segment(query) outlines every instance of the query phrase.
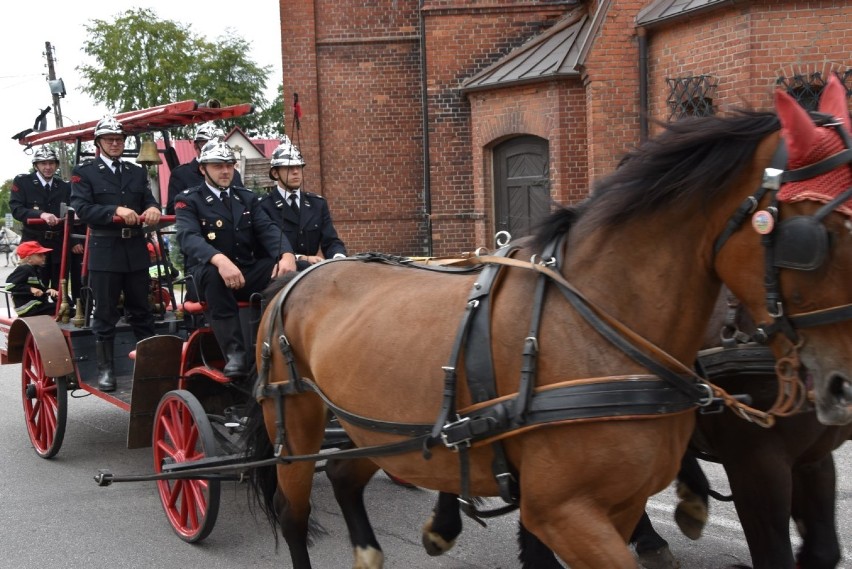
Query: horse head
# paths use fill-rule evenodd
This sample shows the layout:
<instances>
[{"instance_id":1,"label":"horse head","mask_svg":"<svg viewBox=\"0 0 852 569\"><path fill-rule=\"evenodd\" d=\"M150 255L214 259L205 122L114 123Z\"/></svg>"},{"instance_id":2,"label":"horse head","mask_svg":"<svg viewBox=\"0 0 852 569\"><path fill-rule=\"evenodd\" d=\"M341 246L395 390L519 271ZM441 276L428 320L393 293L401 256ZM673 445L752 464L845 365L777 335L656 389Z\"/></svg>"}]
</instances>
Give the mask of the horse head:
<instances>
[{"instance_id":1,"label":"horse head","mask_svg":"<svg viewBox=\"0 0 852 569\"><path fill-rule=\"evenodd\" d=\"M846 424L852 422L852 219L852 131L845 87L833 76L823 91L816 121L788 94L780 90L775 93L775 107L782 126L778 142L768 139L776 148L770 166L765 169L759 189L744 204L742 220L751 215L751 224L743 223L735 234L724 235L716 242L716 272L748 308L758 326L758 332L769 344L779 362L777 370L780 380L801 381L812 394L818 418L824 424ZM731 241L750 240L749 247L724 247L729 236ZM764 266L763 271L743 271L745 267Z\"/></svg>"}]
</instances>

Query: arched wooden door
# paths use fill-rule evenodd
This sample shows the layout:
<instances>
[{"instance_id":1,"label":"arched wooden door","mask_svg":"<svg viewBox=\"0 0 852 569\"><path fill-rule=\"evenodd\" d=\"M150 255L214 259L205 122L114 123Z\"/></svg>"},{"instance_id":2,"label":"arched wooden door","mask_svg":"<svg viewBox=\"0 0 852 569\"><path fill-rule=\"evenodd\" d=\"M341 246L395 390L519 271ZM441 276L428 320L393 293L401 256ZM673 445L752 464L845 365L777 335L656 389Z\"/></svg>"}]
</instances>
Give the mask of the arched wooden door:
<instances>
[{"instance_id":1,"label":"arched wooden door","mask_svg":"<svg viewBox=\"0 0 852 569\"><path fill-rule=\"evenodd\" d=\"M495 232L508 231L513 239L529 235L541 220L549 214L551 205L549 173L549 145L547 140L535 136L527 135L508 140L496 146L493 151L494 175L494 192Z\"/></svg>"}]
</instances>

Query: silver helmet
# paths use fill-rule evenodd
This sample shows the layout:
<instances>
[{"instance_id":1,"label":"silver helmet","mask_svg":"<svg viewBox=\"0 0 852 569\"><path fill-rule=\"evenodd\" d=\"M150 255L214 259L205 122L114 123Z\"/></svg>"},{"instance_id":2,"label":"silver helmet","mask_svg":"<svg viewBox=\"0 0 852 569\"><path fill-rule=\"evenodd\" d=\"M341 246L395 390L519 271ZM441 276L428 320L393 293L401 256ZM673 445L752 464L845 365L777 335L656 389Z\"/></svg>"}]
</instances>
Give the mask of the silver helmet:
<instances>
[{"instance_id":1,"label":"silver helmet","mask_svg":"<svg viewBox=\"0 0 852 569\"><path fill-rule=\"evenodd\" d=\"M38 162L53 161L58 163L59 161L58 157L56 153L53 149L46 146L42 146L33 153L32 160L33 165Z\"/></svg>"},{"instance_id":2,"label":"silver helmet","mask_svg":"<svg viewBox=\"0 0 852 569\"><path fill-rule=\"evenodd\" d=\"M96 139L103 135L112 134L125 135L122 124L113 117L111 116L106 116L98 122L95 127L94 136Z\"/></svg>"},{"instance_id":3,"label":"silver helmet","mask_svg":"<svg viewBox=\"0 0 852 569\"><path fill-rule=\"evenodd\" d=\"M272 170L279 167L305 166L305 163L299 150L290 140L288 137L284 136L280 145L273 152L270 164L270 178L275 179L272 175Z\"/></svg>"},{"instance_id":4,"label":"silver helmet","mask_svg":"<svg viewBox=\"0 0 852 569\"><path fill-rule=\"evenodd\" d=\"M202 149L198 161L200 164L213 163L236 163L236 157L231 147L225 142L217 138L206 143Z\"/></svg>"},{"instance_id":5,"label":"silver helmet","mask_svg":"<svg viewBox=\"0 0 852 569\"><path fill-rule=\"evenodd\" d=\"M198 127L195 133L194 140L196 142L210 141L216 138L223 138L225 133L212 122L202 124Z\"/></svg>"}]
</instances>

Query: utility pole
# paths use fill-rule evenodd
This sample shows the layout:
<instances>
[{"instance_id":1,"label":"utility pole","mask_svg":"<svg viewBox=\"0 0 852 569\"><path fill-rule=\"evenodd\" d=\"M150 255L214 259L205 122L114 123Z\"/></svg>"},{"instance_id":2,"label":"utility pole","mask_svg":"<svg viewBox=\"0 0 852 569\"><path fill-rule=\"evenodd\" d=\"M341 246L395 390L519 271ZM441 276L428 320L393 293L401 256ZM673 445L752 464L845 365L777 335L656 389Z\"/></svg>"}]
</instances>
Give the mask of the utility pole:
<instances>
[{"instance_id":1,"label":"utility pole","mask_svg":"<svg viewBox=\"0 0 852 569\"><path fill-rule=\"evenodd\" d=\"M64 96L64 92L60 94L51 88L53 101L53 106L56 128L63 128L63 122L60 101L60 97ZM52 82L56 80L53 55L53 49L49 41L45 43L45 54L47 59L48 75L48 80ZM59 143L60 169L62 178L68 180L70 177L69 167L66 153L66 147L64 143Z\"/></svg>"}]
</instances>

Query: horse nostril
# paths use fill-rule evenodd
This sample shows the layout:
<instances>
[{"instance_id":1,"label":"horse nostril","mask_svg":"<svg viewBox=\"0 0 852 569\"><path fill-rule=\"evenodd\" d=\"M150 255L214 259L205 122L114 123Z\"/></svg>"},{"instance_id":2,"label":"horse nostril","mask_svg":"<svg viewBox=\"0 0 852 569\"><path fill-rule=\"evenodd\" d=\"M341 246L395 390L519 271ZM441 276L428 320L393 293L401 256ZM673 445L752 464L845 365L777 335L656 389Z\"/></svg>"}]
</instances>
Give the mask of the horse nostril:
<instances>
[{"instance_id":1,"label":"horse nostril","mask_svg":"<svg viewBox=\"0 0 852 569\"><path fill-rule=\"evenodd\" d=\"M840 374L832 374L829 385L829 392L834 396L840 399L844 399L848 401L852 401L852 383L844 376Z\"/></svg>"}]
</instances>

